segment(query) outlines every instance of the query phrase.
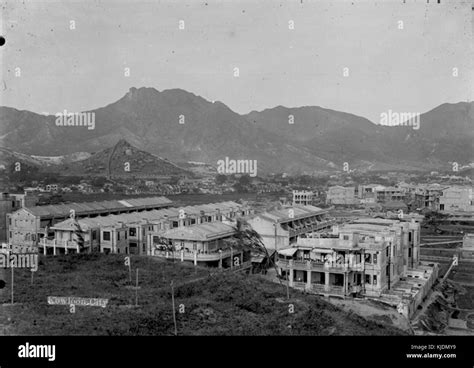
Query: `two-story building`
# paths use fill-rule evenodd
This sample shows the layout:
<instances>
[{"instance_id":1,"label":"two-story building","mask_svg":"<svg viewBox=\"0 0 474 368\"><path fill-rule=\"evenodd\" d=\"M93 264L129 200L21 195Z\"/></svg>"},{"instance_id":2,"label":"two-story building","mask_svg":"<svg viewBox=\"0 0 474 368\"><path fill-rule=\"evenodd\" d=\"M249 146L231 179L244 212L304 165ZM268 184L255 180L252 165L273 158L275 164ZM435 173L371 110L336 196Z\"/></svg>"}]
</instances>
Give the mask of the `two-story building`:
<instances>
[{"instance_id":1,"label":"two-story building","mask_svg":"<svg viewBox=\"0 0 474 368\"><path fill-rule=\"evenodd\" d=\"M279 258L277 264L280 276L288 280L290 286L313 293L329 296L337 296L341 297L358 296L378 299L386 303L400 308L406 316L412 315L436 279L438 270L437 265L420 264L420 223L413 221L407 222L403 221L368 218L354 220L341 226L334 226L331 234L316 234L311 237L299 238L294 246L278 250Z\"/></svg>"}]
</instances>

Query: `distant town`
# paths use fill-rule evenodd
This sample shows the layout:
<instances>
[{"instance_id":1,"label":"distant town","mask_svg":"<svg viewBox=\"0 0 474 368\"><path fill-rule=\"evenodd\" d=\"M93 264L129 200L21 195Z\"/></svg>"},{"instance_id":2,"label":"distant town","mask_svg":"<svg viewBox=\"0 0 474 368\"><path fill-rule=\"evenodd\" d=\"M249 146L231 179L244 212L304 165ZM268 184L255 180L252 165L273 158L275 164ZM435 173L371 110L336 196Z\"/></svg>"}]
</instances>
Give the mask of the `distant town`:
<instances>
[{"instance_id":1,"label":"distant town","mask_svg":"<svg viewBox=\"0 0 474 368\"><path fill-rule=\"evenodd\" d=\"M473 276L471 264L474 260L474 204L473 183L470 177L438 172L422 173L341 173L321 176L277 174L256 177L219 174L208 168L208 172L186 177L133 179L98 177L58 177L42 180L21 180L8 187L0 199L0 240L6 250L13 247L35 248L45 257L82 253L124 254L187 262L197 267L238 270L263 276L273 282L286 282L288 287L310 293L343 300L361 298L385 304L407 319L418 334L446 331L468 331L474 327L468 316L453 318L446 310L445 323L434 323L431 316L433 287L449 289ZM256 235L245 247L241 237L242 224ZM456 273L452 266L466 266L462 272ZM473 287L468 283L465 287L472 294Z\"/></svg>"}]
</instances>

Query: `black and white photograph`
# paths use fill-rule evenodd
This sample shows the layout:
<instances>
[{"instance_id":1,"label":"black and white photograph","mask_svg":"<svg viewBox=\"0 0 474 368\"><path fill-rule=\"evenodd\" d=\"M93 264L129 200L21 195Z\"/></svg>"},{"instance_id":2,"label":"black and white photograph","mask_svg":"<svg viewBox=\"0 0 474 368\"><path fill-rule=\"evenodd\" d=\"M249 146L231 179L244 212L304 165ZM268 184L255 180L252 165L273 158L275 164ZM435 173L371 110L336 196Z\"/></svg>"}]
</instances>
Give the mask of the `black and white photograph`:
<instances>
[{"instance_id":1,"label":"black and white photograph","mask_svg":"<svg viewBox=\"0 0 474 368\"><path fill-rule=\"evenodd\" d=\"M404 343L404 347L392 347L394 363L406 365L474 366L474 305L474 0L47 0L0 0L0 367L39 363L49 366L64 366L66 344L73 338L79 346L105 344L110 336L121 336L114 349L140 348L136 336L168 337L155 342L157 356L178 343L176 337L254 336L283 338L266 349L269 355L303 355L316 348L344 356L344 346L356 344L367 360L376 344ZM284 352L295 336L312 338L304 349ZM200 355L219 349L205 339ZM84 350L67 347L70 360ZM194 356L194 364L206 364L207 356ZM245 358L246 341L235 346ZM99 355L106 354L105 347L94 346ZM175 350L173 356L186 355L183 350Z\"/></svg>"}]
</instances>

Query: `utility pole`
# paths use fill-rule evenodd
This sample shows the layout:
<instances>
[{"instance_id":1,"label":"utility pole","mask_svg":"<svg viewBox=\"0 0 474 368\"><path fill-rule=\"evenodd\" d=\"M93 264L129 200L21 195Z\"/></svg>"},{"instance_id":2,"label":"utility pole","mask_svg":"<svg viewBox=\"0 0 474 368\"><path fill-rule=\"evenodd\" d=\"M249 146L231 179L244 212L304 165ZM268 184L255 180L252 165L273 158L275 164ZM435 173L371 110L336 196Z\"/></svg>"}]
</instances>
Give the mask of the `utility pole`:
<instances>
[{"instance_id":1,"label":"utility pole","mask_svg":"<svg viewBox=\"0 0 474 368\"><path fill-rule=\"evenodd\" d=\"M174 288L173 281L171 281L170 286L171 284L172 300L173 317L174 325L174 335L177 336L177 329L176 314L175 309L174 292Z\"/></svg>"},{"instance_id":2,"label":"utility pole","mask_svg":"<svg viewBox=\"0 0 474 368\"><path fill-rule=\"evenodd\" d=\"M11 303L13 306L14 302L14 267L11 267Z\"/></svg>"}]
</instances>

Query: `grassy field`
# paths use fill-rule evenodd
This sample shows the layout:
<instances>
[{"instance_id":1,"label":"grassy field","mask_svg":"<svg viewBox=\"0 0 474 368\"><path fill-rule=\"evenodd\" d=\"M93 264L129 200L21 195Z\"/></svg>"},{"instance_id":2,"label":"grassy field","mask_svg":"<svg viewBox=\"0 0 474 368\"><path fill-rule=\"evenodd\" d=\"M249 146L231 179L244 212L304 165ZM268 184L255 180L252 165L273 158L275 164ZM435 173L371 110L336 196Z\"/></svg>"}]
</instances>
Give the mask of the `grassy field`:
<instances>
[{"instance_id":1,"label":"grassy field","mask_svg":"<svg viewBox=\"0 0 474 368\"><path fill-rule=\"evenodd\" d=\"M15 270L15 304L10 305L9 283L2 296L0 330L3 334L36 335L174 335L170 281L174 279L177 329L179 335L399 335L403 332L380 321L370 321L354 314L346 312L318 297L291 290L289 301L284 287L263 279L259 276L240 273L216 273L210 276L209 269L195 268L191 265L140 257L132 257L132 271L139 267L138 307L130 306L135 303L135 291L128 288L128 270L123 263L123 256L115 255L84 254L41 258L39 269L35 274L32 286L30 270ZM107 298L109 302L106 308L77 306L75 314L70 313L68 305L47 305L47 296L65 296Z\"/></svg>"}]
</instances>

